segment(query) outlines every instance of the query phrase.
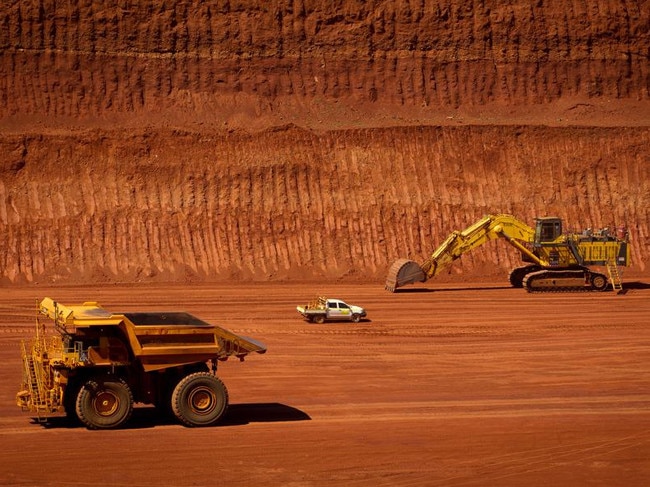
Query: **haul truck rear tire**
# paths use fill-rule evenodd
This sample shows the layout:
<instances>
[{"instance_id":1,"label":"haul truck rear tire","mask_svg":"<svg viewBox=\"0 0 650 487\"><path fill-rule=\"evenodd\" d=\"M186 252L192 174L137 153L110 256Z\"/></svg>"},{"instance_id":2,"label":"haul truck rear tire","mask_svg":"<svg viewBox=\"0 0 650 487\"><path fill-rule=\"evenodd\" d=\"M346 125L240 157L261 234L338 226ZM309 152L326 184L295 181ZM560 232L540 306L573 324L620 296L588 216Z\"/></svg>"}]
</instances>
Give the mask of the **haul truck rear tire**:
<instances>
[{"instance_id":1,"label":"haul truck rear tire","mask_svg":"<svg viewBox=\"0 0 650 487\"><path fill-rule=\"evenodd\" d=\"M228 406L228 392L222 381L212 374L204 372L190 374L183 378L176 386L172 394L171 403L174 415L185 425L192 427L213 425L222 417Z\"/></svg>"},{"instance_id":2,"label":"haul truck rear tire","mask_svg":"<svg viewBox=\"0 0 650 487\"><path fill-rule=\"evenodd\" d=\"M79 420L90 429L104 429L115 428L125 423L131 416L133 409L133 396L131 390L123 380L115 378L91 379L81 387L77 396L76 411Z\"/></svg>"}]
</instances>

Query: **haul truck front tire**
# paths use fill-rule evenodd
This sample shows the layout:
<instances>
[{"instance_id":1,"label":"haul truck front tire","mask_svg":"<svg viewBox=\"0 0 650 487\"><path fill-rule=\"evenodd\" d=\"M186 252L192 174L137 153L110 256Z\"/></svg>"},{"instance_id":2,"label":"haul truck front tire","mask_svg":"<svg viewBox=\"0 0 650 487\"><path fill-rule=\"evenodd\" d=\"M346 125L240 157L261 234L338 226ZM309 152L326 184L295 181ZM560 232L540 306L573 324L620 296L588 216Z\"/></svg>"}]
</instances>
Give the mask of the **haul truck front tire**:
<instances>
[{"instance_id":1,"label":"haul truck front tire","mask_svg":"<svg viewBox=\"0 0 650 487\"><path fill-rule=\"evenodd\" d=\"M129 419L133 410L133 396L131 390L123 380L115 378L90 379L81 388L77 396L76 411L79 420L90 429L107 429L119 427Z\"/></svg>"},{"instance_id":2,"label":"haul truck front tire","mask_svg":"<svg viewBox=\"0 0 650 487\"><path fill-rule=\"evenodd\" d=\"M228 406L228 392L222 381L212 374L206 372L192 373L180 380L174 389L171 400L173 413L184 425L192 427L213 425L222 417Z\"/></svg>"}]
</instances>

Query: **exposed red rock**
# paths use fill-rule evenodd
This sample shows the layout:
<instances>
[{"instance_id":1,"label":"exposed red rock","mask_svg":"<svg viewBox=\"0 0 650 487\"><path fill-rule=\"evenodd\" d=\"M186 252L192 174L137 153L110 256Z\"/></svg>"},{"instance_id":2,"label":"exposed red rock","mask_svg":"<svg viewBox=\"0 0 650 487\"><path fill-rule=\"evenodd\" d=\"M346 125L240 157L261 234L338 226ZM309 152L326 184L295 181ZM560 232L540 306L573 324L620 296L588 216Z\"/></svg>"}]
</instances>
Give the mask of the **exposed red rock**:
<instances>
[{"instance_id":1,"label":"exposed red rock","mask_svg":"<svg viewBox=\"0 0 650 487\"><path fill-rule=\"evenodd\" d=\"M650 218L650 2L626 0L386 0L356 1L118 0L4 0L0 6L0 353L3 362L0 401L0 483L7 485L123 485L449 486L646 485L650 475L648 365ZM226 422L215 428L188 429L169 422L150 408L138 408L128 429L90 433L59 418L36 425L13 404L22 368L18 342L33 332L33 303L48 295L67 304L95 300L113 310L183 310L266 343L266 355L220 365L232 404ZM444 275L412 292L389 294L381 288L389 266L399 256L422 261L453 230L465 228L486 213L509 212L526 221L549 214L562 217L568 230L625 224L631 233L633 266L622 275L627 293L531 294L507 286L507 272L519 259L515 250L495 241L463 257ZM369 320L360 324L308 325L294 309L319 293L340 297L367 307Z\"/></svg>"},{"instance_id":2,"label":"exposed red rock","mask_svg":"<svg viewBox=\"0 0 650 487\"><path fill-rule=\"evenodd\" d=\"M634 268L643 273L648 261L650 83L648 4L635 2L493 2L260 2L259 6L229 2L123 2L107 6L90 1L69 3L37 0L5 3L1 9L0 144L0 282L28 282L325 278L380 278L396 256L423 260L451 230L463 228L485 213L510 212L525 220L551 214L562 216L571 228L626 224L632 233ZM510 249L499 245L472 253L456 271L471 275L505 272L517 259Z\"/></svg>"}]
</instances>

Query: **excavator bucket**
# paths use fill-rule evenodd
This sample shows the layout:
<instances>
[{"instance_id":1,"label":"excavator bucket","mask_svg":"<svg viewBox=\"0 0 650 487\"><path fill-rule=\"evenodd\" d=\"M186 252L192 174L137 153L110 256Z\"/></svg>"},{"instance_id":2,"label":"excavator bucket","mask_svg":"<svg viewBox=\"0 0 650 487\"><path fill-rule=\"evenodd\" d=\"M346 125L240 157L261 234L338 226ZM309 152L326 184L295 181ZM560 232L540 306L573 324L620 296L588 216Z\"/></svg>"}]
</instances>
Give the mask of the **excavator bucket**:
<instances>
[{"instance_id":1,"label":"excavator bucket","mask_svg":"<svg viewBox=\"0 0 650 487\"><path fill-rule=\"evenodd\" d=\"M386 289L391 292L395 292L397 288L417 282L426 282L426 276L420 265L413 261L406 259L399 259L393 263L389 270L385 286Z\"/></svg>"}]
</instances>

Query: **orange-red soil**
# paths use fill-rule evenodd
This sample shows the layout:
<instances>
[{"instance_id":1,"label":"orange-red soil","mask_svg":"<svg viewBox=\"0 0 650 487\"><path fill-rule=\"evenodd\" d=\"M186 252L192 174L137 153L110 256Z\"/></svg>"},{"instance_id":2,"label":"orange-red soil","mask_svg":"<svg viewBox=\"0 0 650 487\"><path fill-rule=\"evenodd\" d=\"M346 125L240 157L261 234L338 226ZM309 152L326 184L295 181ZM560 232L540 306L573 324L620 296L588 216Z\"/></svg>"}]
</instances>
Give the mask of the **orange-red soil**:
<instances>
[{"instance_id":1,"label":"orange-red soil","mask_svg":"<svg viewBox=\"0 0 650 487\"><path fill-rule=\"evenodd\" d=\"M650 331L650 63L650 2L625 0L466 0L272 1L98 1L4 0L0 6L0 355L0 485L150 487L162 485L405 486L645 486L650 475ZM35 424L12 403L21 375L18 342L31 333L34 300L47 294L63 303L97 300L109 309L181 309L268 343L268 354L222 365L220 373L231 391L232 409L221 427L189 429L164 421L147 408L138 411L127 429L94 433L54 419L49 425ZM535 216L560 216L568 230L626 225L631 235L632 266L622 274L629 293L532 295L501 285L519 258L504 242L492 242L463 257L424 292L387 293L381 288L391 263L402 256L422 262L451 231L465 228L487 213L511 213L530 224ZM293 307L326 292L367 307L370 320L359 324L307 325Z\"/></svg>"},{"instance_id":2,"label":"orange-red soil","mask_svg":"<svg viewBox=\"0 0 650 487\"><path fill-rule=\"evenodd\" d=\"M1 398L0 405L0 477L3 485L78 486L236 485L333 486L367 485L398 486L547 486L603 485L644 486L650 475L650 330L650 284L627 282L628 294L600 293L535 295L493 283L437 284L390 295L378 283L353 285L279 284L174 286L29 287L7 289L0 299ZM91 431L70 425L61 417L39 425L12 403L20 379L19 339L32 333L35 298L47 295L69 304L95 299L111 310L185 310L234 331L260 339L268 345L268 353L221 364L219 374L230 390L231 407L222 425L192 430L157 416L153 408L138 408L126 429L111 431ZM294 308L317 294L329 294L366 307L369 319L356 325L347 323L315 325L304 322Z\"/></svg>"}]
</instances>

